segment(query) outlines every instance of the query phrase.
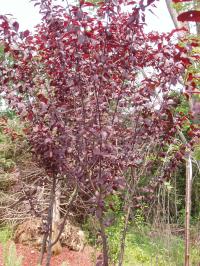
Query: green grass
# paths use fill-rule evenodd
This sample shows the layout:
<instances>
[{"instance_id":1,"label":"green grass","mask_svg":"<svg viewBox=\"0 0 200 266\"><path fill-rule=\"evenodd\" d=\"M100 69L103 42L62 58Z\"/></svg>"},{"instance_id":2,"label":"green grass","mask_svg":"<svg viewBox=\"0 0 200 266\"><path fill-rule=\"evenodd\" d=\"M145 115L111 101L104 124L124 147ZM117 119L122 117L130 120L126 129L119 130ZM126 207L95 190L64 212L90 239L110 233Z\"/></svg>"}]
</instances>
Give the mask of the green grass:
<instances>
[{"instance_id":1,"label":"green grass","mask_svg":"<svg viewBox=\"0 0 200 266\"><path fill-rule=\"evenodd\" d=\"M23 257L18 255L17 252L15 243L12 241L10 242L6 243L8 244L3 245L3 258L4 266L22 266Z\"/></svg>"},{"instance_id":2,"label":"green grass","mask_svg":"<svg viewBox=\"0 0 200 266\"><path fill-rule=\"evenodd\" d=\"M5 244L8 240L10 240L12 235L12 231L11 228L7 227L3 227L1 228L0 229L0 242L1 244Z\"/></svg>"},{"instance_id":3,"label":"green grass","mask_svg":"<svg viewBox=\"0 0 200 266\"><path fill-rule=\"evenodd\" d=\"M0 230L0 243L3 247L3 258L4 266L22 266L22 263L23 257L18 255L16 249L15 243L12 241L10 241L12 236L12 231L10 227L1 227Z\"/></svg>"},{"instance_id":4,"label":"green grass","mask_svg":"<svg viewBox=\"0 0 200 266\"><path fill-rule=\"evenodd\" d=\"M184 261L184 241L180 237L169 235L164 235L160 233L153 234L153 231L148 228L140 228L140 230L135 229L131 229L128 234L126 243L125 256L124 266L155 266L153 265L160 266L182 266ZM191 266L195 266L199 265L200 261L200 251L199 247L194 247L194 245L191 249Z\"/></svg>"}]
</instances>

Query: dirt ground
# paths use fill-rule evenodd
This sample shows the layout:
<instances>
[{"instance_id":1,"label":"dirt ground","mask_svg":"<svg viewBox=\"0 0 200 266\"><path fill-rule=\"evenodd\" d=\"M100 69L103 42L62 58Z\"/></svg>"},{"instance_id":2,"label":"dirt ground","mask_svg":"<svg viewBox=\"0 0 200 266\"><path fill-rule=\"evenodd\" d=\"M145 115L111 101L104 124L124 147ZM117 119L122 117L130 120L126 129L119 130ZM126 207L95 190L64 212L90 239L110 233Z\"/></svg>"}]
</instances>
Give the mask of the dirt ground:
<instances>
[{"instance_id":1,"label":"dirt ground","mask_svg":"<svg viewBox=\"0 0 200 266\"><path fill-rule=\"evenodd\" d=\"M79 252L70 250L66 247L64 247L62 252L60 255L54 256L52 258L51 262L51 266L61 266L63 262L67 262L67 266L92 266L96 265L95 261L94 263L95 253L91 246L90 248L89 246L84 248L84 250ZM23 257L23 266L37 266L37 262L40 252L30 247L19 244L16 244L17 254L18 255L22 255ZM2 246L0 246L0 266L4 266L6 265L3 265L2 252Z\"/></svg>"}]
</instances>

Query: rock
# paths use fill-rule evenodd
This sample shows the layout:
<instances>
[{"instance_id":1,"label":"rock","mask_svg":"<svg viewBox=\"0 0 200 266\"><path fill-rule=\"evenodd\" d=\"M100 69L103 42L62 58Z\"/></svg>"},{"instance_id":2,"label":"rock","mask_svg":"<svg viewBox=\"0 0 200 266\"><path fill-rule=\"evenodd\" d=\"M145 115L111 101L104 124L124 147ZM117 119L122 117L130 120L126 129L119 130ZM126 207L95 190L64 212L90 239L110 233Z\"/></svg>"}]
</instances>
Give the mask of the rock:
<instances>
[{"instance_id":1,"label":"rock","mask_svg":"<svg viewBox=\"0 0 200 266\"><path fill-rule=\"evenodd\" d=\"M23 223L18 225L14 235L14 240L17 244L18 243L31 246L37 248L35 249L40 249L42 244L43 237L42 228L42 223L40 219L36 218L32 218L23 222ZM61 247L66 245L69 249L73 250L78 251L84 250L83 249L85 245L85 235L83 231L77 226L73 225L68 219L67 221L59 241L53 246L52 251L55 256L61 252ZM59 228L62 221L61 220L60 224L56 225L53 226L52 237L55 240L59 232Z\"/></svg>"},{"instance_id":2,"label":"rock","mask_svg":"<svg viewBox=\"0 0 200 266\"><path fill-rule=\"evenodd\" d=\"M82 251L84 248L86 241L84 232L78 227L73 225L72 225L70 221L67 221L64 229L61 235L61 236L60 240L62 245L66 246L71 249L77 251Z\"/></svg>"},{"instance_id":3,"label":"rock","mask_svg":"<svg viewBox=\"0 0 200 266\"><path fill-rule=\"evenodd\" d=\"M33 247L37 248L41 247L42 239L42 235L40 232L41 225L41 221L38 219L31 219L27 220L21 224L18 225L16 230L14 234L14 241L21 244L33 246Z\"/></svg>"}]
</instances>

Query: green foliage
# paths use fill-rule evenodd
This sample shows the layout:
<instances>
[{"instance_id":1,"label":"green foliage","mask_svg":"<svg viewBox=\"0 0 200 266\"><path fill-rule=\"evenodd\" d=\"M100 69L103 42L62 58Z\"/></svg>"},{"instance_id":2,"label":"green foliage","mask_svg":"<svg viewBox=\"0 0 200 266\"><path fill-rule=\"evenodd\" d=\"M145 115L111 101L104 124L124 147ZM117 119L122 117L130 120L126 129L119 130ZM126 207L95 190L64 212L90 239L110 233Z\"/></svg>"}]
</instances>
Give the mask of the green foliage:
<instances>
[{"instance_id":1,"label":"green foliage","mask_svg":"<svg viewBox=\"0 0 200 266\"><path fill-rule=\"evenodd\" d=\"M97 239L98 237L97 238L97 233L99 229L98 223L94 216L88 215L87 219L82 226L83 229L85 233L88 244L93 245L91 246L96 246Z\"/></svg>"},{"instance_id":2,"label":"green foliage","mask_svg":"<svg viewBox=\"0 0 200 266\"><path fill-rule=\"evenodd\" d=\"M124 225L124 214L122 210L122 207L123 203L121 199L118 195L111 195L107 197L105 205L106 205L106 210L104 220L108 222L108 226L106 228L106 232L108 243L109 249L109 253L110 261L116 263L119 255L120 247L120 241L122 232ZM100 242L99 241L98 236L99 228L97 220L93 217L89 216L86 222L83 227L84 231L85 230L88 241L88 243L96 246L96 243Z\"/></svg>"},{"instance_id":3,"label":"green foliage","mask_svg":"<svg viewBox=\"0 0 200 266\"><path fill-rule=\"evenodd\" d=\"M173 8L179 13L182 12L187 11L193 7L193 3L187 2L182 3L184 2L180 3L182 2L178 3L174 3L172 4Z\"/></svg>"},{"instance_id":4,"label":"green foliage","mask_svg":"<svg viewBox=\"0 0 200 266\"><path fill-rule=\"evenodd\" d=\"M198 161L200 160L200 143L197 143L194 148L194 155L193 153L194 158Z\"/></svg>"},{"instance_id":5,"label":"green foliage","mask_svg":"<svg viewBox=\"0 0 200 266\"><path fill-rule=\"evenodd\" d=\"M16 161L21 152L26 150L22 148L25 147L26 143L24 136L23 129L23 124L19 122L18 118L16 117L12 119L7 119L7 123L1 121L0 130L0 168L5 171L7 171L11 169L16 165Z\"/></svg>"},{"instance_id":6,"label":"green foliage","mask_svg":"<svg viewBox=\"0 0 200 266\"><path fill-rule=\"evenodd\" d=\"M9 169L15 165L15 164L12 158L13 156L13 145L9 137L2 132L0 132L0 167L5 171L9 170Z\"/></svg>"},{"instance_id":7,"label":"green foliage","mask_svg":"<svg viewBox=\"0 0 200 266\"><path fill-rule=\"evenodd\" d=\"M6 159L5 157L1 157L3 158L0 158L0 167L5 171L7 171L11 168L15 166L15 162L11 159Z\"/></svg>"},{"instance_id":8,"label":"green foliage","mask_svg":"<svg viewBox=\"0 0 200 266\"><path fill-rule=\"evenodd\" d=\"M123 229L124 223L124 217L119 215L120 216L116 218L115 223L111 226L107 227L106 231L108 239L109 251L109 256L112 262L117 262L119 255L120 248L120 244L121 234Z\"/></svg>"},{"instance_id":9,"label":"green foliage","mask_svg":"<svg viewBox=\"0 0 200 266\"><path fill-rule=\"evenodd\" d=\"M14 243L15 242L10 242L8 243L6 244L8 245L4 245L3 252L3 256L4 266L22 266L22 262L23 258L22 256L17 255L16 247Z\"/></svg>"},{"instance_id":10,"label":"green foliage","mask_svg":"<svg viewBox=\"0 0 200 266\"><path fill-rule=\"evenodd\" d=\"M185 220L185 208L183 208L179 211L178 220L179 221L177 221L179 225L180 225L184 226Z\"/></svg>"},{"instance_id":11,"label":"green foliage","mask_svg":"<svg viewBox=\"0 0 200 266\"><path fill-rule=\"evenodd\" d=\"M179 237L173 236L169 233L170 234L165 234L161 232L156 232L155 229L148 227L144 227L139 230L133 226L129 232L127 236L124 266L147 266L151 265L164 266L182 266L184 258L184 240ZM197 266L200 260L199 251L199 247L194 247L193 245L191 252L191 265Z\"/></svg>"},{"instance_id":12,"label":"green foliage","mask_svg":"<svg viewBox=\"0 0 200 266\"><path fill-rule=\"evenodd\" d=\"M97 7L99 4L100 3L104 1L101 0L91 0L87 1L93 4Z\"/></svg>"},{"instance_id":13,"label":"green foliage","mask_svg":"<svg viewBox=\"0 0 200 266\"><path fill-rule=\"evenodd\" d=\"M106 205L107 211L106 216L106 220L111 221L112 221L111 225L110 225L106 228L106 232L108 239L109 252L109 256L112 262L117 262L119 256L120 248L120 241L122 233L124 226L124 213L122 210L122 203L123 205L121 198L117 195L110 195L106 200Z\"/></svg>"},{"instance_id":14,"label":"green foliage","mask_svg":"<svg viewBox=\"0 0 200 266\"><path fill-rule=\"evenodd\" d=\"M138 229L142 229L144 225L145 218L144 217L144 213L143 215L144 211L143 213L144 208L140 209L137 209L135 214L134 217L134 223Z\"/></svg>"},{"instance_id":15,"label":"green foliage","mask_svg":"<svg viewBox=\"0 0 200 266\"><path fill-rule=\"evenodd\" d=\"M190 128L192 122L189 117L190 108L188 100L183 94L175 92L173 92L174 96L181 102L175 110L175 114L177 114L177 112L180 116L185 117L185 120L182 127L182 132L183 132L185 136L185 134Z\"/></svg>"},{"instance_id":16,"label":"green foliage","mask_svg":"<svg viewBox=\"0 0 200 266\"><path fill-rule=\"evenodd\" d=\"M184 115L188 115L189 111L189 105L188 101L184 95L180 94L177 94L176 92L178 99L179 97L180 103L176 109L175 112L178 113L182 113Z\"/></svg>"}]
</instances>

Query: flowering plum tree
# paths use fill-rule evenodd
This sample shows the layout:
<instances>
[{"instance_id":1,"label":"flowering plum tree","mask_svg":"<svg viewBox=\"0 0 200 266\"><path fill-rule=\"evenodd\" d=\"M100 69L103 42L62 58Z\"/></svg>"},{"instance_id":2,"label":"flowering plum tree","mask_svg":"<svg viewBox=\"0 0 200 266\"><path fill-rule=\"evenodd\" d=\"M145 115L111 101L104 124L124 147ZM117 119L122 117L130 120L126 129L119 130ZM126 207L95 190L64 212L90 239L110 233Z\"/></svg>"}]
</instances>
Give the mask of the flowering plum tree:
<instances>
[{"instance_id":1,"label":"flowering plum tree","mask_svg":"<svg viewBox=\"0 0 200 266\"><path fill-rule=\"evenodd\" d=\"M47 265L49 265L52 243L51 236L53 227L55 195L60 182L67 184L76 184L77 190L90 205L89 211L95 214L99 222L100 230L103 246L103 265L108 265L109 261L107 239L105 230L106 222L104 218L106 210L105 206L106 198L110 195L117 192L131 191L129 201L135 206L140 198L153 197L153 191L162 182L170 177L170 173L176 166L183 155L183 151L176 152L172 157L163 164L162 171L154 176L142 187L138 185L140 178L148 174L156 165L149 159L149 152L154 150L156 157L168 157L165 144L173 143L177 129L181 124L181 119L175 117L173 111L178 103L178 99L171 94L184 70L185 58L184 49L179 47L173 37L175 33L167 34L159 34L155 32L145 34L143 29L145 22L145 11L153 5L156 0L140 1L118 1L110 0L97 3L97 7L92 14L89 10L93 3L81 0L77 5L56 5L56 1L48 0L34 0L35 6L39 6L42 20L33 33L19 30L19 24L6 16L0 16L0 41L5 53L1 58L0 75L0 88L9 106L14 109L26 125L25 131L34 155L45 169L51 178L52 193L49 211L49 223L44 240L44 246L49 237L49 253Z\"/></svg>"}]
</instances>

